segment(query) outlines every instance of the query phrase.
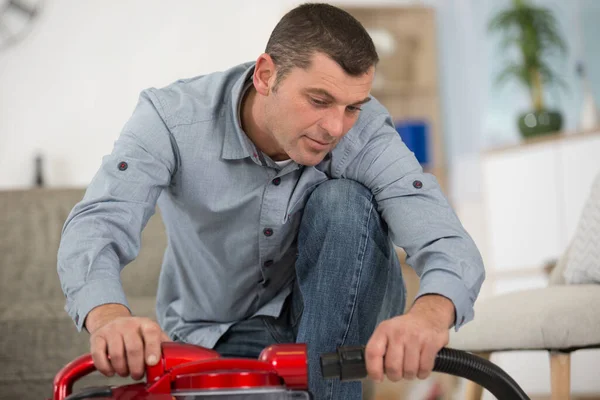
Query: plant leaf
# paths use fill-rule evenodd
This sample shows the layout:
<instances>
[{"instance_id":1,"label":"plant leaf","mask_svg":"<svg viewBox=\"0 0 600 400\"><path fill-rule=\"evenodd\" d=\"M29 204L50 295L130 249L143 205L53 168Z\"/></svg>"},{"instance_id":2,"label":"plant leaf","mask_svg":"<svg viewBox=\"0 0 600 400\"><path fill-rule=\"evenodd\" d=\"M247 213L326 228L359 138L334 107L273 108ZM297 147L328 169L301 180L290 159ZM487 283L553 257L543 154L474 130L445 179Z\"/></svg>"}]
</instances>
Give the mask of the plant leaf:
<instances>
[{"instance_id":1,"label":"plant leaf","mask_svg":"<svg viewBox=\"0 0 600 400\"><path fill-rule=\"evenodd\" d=\"M520 51L520 62L512 62L499 74L496 83L502 83L510 77L516 78L531 89L532 85L532 71L539 70L543 82L553 83L566 86L565 81L554 73L546 64L545 56L556 53L564 54L568 51L566 44L559 32L559 24L553 12L549 9L532 5L527 0L513 0L513 6L496 14L489 22L488 27L489 32L501 32L504 36L500 47L506 49L515 45Z\"/></svg>"},{"instance_id":2,"label":"plant leaf","mask_svg":"<svg viewBox=\"0 0 600 400\"><path fill-rule=\"evenodd\" d=\"M557 86L567 91L569 89L568 85L564 79L553 71L546 63L542 63L539 67L540 74L544 83Z\"/></svg>"},{"instance_id":3,"label":"plant leaf","mask_svg":"<svg viewBox=\"0 0 600 400\"><path fill-rule=\"evenodd\" d=\"M521 64L513 63L509 65L500 72L496 80L496 84L500 85L504 83L507 79L511 78L515 78L525 85L529 88L531 88L531 80L527 69Z\"/></svg>"}]
</instances>

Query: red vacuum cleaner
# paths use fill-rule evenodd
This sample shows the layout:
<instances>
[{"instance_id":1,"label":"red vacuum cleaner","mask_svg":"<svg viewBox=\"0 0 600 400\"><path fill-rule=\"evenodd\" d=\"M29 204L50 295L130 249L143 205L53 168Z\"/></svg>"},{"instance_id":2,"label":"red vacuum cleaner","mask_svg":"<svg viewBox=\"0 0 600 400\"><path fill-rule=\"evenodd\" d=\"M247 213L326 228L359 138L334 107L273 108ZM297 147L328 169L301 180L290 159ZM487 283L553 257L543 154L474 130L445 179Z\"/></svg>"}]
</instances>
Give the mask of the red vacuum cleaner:
<instances>
[{"instance_id":1,"label":"red vacuum cleaner","mask_svg":"<svg viewBox=\"0 0 600 400\"><path fill-rule=\"evenodd\" d=\"M53 400L82 400L86 399L137 400L313 400L308 388L307 348L305 344L280 344L270 346L263 350L257 359L241 358L223 358L215 351L194 345L172 342L162 343L162 359L155 365L146 367L145 381L117 387L108 386L87 388L72 394L74 382L95 370L91 354L82 355L68 364L55 376ZM515 381L496 365L484 359L460 350L443 348L436 357L434 371L455 375L471 380L481 385L501 400L530 400ZM324 379L358 380L366 377L364 347L341 347L335 352L320 355L321 372Z\"/></svg>"}]
</instances>

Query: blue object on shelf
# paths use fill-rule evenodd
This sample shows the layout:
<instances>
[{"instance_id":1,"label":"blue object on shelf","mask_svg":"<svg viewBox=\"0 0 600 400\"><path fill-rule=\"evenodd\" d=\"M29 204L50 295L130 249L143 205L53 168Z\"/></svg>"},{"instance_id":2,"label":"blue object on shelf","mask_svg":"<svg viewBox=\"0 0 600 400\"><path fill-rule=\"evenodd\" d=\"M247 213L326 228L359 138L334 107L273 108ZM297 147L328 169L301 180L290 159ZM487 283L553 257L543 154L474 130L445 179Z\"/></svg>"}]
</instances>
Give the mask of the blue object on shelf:
<instances>
[{"instance_id":1,"label":"blue object on shelf","mask_svg":"<svg viewBox=\"0 0 600 400\"><path fill-rule=\"evenodd\" d=\"M427 122L416 120L403 120L396 123L395 127L401 138L406 145L415 155L419 163L424 166L428 164L430 160L429 152L428 139L429 132Z\"/></svg>"}]
</instances>

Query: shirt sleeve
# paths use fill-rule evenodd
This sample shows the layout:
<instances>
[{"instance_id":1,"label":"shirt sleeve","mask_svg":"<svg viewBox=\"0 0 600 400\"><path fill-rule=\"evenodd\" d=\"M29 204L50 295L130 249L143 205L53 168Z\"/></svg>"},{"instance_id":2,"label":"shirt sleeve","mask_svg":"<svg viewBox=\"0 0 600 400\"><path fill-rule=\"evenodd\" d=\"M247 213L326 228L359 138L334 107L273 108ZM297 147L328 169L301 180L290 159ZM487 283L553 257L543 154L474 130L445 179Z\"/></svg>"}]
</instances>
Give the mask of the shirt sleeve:
<instances>
[{"instance_id":1,"label":"shirt sleeve","mask_svg":"<svg viewBox=\"0 0 600 400\"><path fill-rule=\"evenodd\" d=\"M119 303L129 308L120 278L121 269L136 258L139 252L142 231L155 210L157 199L163 189L169 185L176 166L174 146L169 130L161 116L160 103L150 91L142 93L133 114L128 121L114 145L112 152L103 158L99 169L87 188L84 197L71 211L64 225L57 257L57 268L62 289L66 297L65 309L71 317L79 331L83 329L86 316L94 307L109 303Z\"/></svg>"},{"instance_id":2,"label":"shirt sleeve","mask_svg":"<svg viewBox=\"0 0 600 400\"><path fill-rule=\"evenodd\" d=\"M472 239L464 229L433 175L424 172L413 153L404 144L394 127L389 115L380 115L372 120L360 133L359 137L368 138L346 169L346 177L360 182L371 190L375 197L379 211L389 227L391 239L395 245L404 249L407 255L407 263L413 267L420 278L420 287L417 298L426 294L439 294L451 300L455 307L456 317L454 325L455 331L474 318L473 306L485 277L484 265L479 251Z\"/></svg>"}]
</instances>

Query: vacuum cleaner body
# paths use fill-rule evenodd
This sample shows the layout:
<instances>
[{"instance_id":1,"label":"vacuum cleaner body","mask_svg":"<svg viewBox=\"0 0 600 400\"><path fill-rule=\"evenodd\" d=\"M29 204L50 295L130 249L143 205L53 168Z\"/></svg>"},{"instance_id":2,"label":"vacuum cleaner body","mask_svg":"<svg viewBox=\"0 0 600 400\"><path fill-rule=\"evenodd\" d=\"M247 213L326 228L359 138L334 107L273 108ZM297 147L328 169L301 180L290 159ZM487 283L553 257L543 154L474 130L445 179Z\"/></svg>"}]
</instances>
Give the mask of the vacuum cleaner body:
<instances>
[{"instance_id":1,"label":"vacuum cleaner body","mask_svg":"<svg viewBox=\"0 0 600 400\"><path fill-rule=\"evenodd\" d=\"M113 399L118 400L313 400L308 388L308 366L307 348L305 344L279 344L270 346L263 350L257 359L239 358L223 358L217 352L195 345L169 342L162 344L162 358L156 365L146 367L146 381L118 387L100 387L88 388L72 394L73 385L79 379L96 370L90 354L81 356L65 366L55 377L53 400ZM484 387L500 400L529 400L528 396L516 382L498 366L473 354L443 347L438 353L435 360L434 371L466 378ZM342 381L362 380L367 376L364 346L341 346L336 352L320 354L321 375L325 379L338 379Z\"/></svg>"},{"instance_id":2,"label":"vacuum cleaner body","mask_svg":"<svg viewBox=\"0 0 600 400\"><path fill-rule=\"evenodd\" d=\"M308 400L312 398L308 390L307 361L306 344L290 344L274 345L265 349L257 359L235 358L223 358L215 351L198 346L180 343L163 343L161 360L155 365L146 367L145 382L136 383L117 387L92 387L72 394L73 384L79 379L95 370L90 354L79 357L65 366L55 377L53 400L111 399L116 400L241 400Z\"/></svg>"}]
</instances>

